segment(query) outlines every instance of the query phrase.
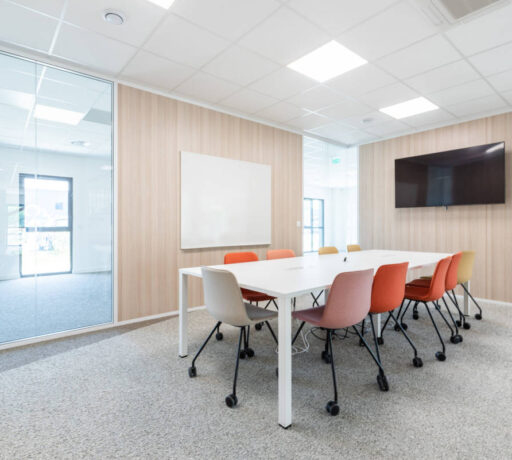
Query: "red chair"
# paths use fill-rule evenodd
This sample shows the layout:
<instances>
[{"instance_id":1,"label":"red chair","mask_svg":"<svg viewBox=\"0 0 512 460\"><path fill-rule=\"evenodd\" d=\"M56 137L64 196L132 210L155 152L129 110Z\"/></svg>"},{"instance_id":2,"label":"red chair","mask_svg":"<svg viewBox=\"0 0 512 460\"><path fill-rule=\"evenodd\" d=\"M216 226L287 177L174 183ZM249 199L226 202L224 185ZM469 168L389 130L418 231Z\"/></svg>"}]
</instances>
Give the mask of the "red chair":
<instances>
[{"instance_id":1,"label":"red chair","mask_svg":"<svg viewBox=\"0 0 512 460\"><path fill-rule=\"evenodd\" d=\"M293 312L292 316L302 322L294 337L293 342L295 341L306 322L310 324L327 330L327 339L324 351L322 353L322 359L327 363L331 364L332 375L334 390L334 400L329 401L326 406L327 412L334 416L339 414L338 396L333 352L332 341L332 336L335 330L345 328L352 327L360 338L379 368L379 373L377 380L381 391L387 391L389 387L381 364L356 327L368 313L370 307L371 289L373 278L373 269L360 271L343 273L337 275L332 285L329 297L325 306Z\"/></svg>"},{"instance_id":2,"label":"red chair","mask_svg":"<svg viewBox=\"0 0 512 460\"><path fill-rule=\"evenodd\" d=\"M253 302L258 306L259 302L267 302L264 308L267 309L270 304L274 302L274 306L278 309L275 298L266 294L243 288L241 288L242 296L246 301ZM225 254L224 259L224 264L244 263L258 261L259 259L256 253L252 252L234 252ZM261 330L263 326L263 323L258 323L254 326L256 330Z\"/></svg>"},{"instance_id":3,"label":"red chair","mask_svg":"<svg viewBox=\"0 0 512 460\"><path fill-rule=\"evenodd\" d=\"M423 362L419 357L415 346L393 312L396 309L402 304L404 298L406 279L408 267L408 262L403 263L384 265L378 268L373 281L371 300L371 305L369 315L371 326L377 357L382 362L379 349L379 345L384 343L382 337L378 338L375 329L373 318L373 314L381 314L388 313L388 317L383 328L383 330L391 317L397 326L413 349L414 353L413 364L416 367L423 367ZM364 336L365 322L364 318L362 322L361 335Z\"/></svg>"},{"instance_id":4,"label":"red chair","mask_svg":"<svg viewBox=\"0 0 512 460\"><path fill-rule=\"evenodd\" d=\"M466 323L464 315L460 309L454 292L458 282L458 274L459 266L462 256L462 251L453 255L449 266L447 272L445 280L445 292L455 306L459 314L459 321L455 320L447 303L443 295L442 299L455 328L455 335L452 330L451 342L456 344L462 342L463 338L459 333L458 327L462 325L465 329L469 329L470 327L469 323ZM422 277L421 279L417 279L410 283L412 285L424 287L428 287L430 285L432 277ZM417 320L419 317L417 310L417 305L413 310L413 319ZM453 298L449 296L451 291Z\"/></svg>"},{"instance_id":5,"label":"red chair","mask_svg":"<svg viewBox=\"0 0 512 460\"><path fill-rule=\"evenodd\" d=\"M442 317L448 326L450 325L440 310L438 301L442 298L445 291L445 284L446 274L452 258L450 256L439 261L436 266L431 280L428 286L418 286L418 280L408 283L405 288L405 297L409 302L401 317L401 325L403 328L403 318L413 300L416 308L419 303L423 303L435 329L442 346L442 351L436 352L435 356L440 361L445 361L446 357L446 348L442 337L427 303L432 302L436 310Z\"/></svg>"},{"instance_id":6,"label":"red chair","mask_svg":"<svg viewBox=\"0 0 512 460\"><path fill-rule=\"evenodd\" d=\"M291 258L295 257L295 254L293 250L289 249L275 249L273 250L268 250L266 256L267 260L272 260L286 258Z\"/></svg>"}]
</instances>

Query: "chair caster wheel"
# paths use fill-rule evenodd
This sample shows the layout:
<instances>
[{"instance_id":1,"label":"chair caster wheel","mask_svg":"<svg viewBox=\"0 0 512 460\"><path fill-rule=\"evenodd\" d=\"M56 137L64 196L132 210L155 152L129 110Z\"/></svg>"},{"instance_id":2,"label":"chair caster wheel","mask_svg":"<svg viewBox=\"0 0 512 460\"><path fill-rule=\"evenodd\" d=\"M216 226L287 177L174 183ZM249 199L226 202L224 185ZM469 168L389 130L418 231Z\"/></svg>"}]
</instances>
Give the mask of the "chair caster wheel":
<instances>
[{"instance_id":1,"label":"chair caster wheel","mask_svg":"<svg viewBox=\"0 0 512 460\"><path fill-rule=\"evenodd\" d=\"M408 328L408 325L405 323L401 323L401 325L404 331L405 329L405 332Z\"/></svg>"},{"instance_id":2,"label":"chair caster wheel","mask_svg":"<svg viewBox=\"0 0 512 460\"><path fill-rule=\"evenodd\" d=\"M332 416L337 416L339 413L339 405L334 401L329 401L326 406L326 411Z\"/></svg>"},{"instance_id":3,"label":"chair caster wheel","mask_svg":"<svg viewBox=\"0 0 512 460\"><path fill-rule=\"evenodd\" d=\"M423 367L423 362L421 358L417 357L416 357L414 358L413 359L413 363L414 367L418 368Z\"/></svg>"},{"instance_id":4,"label":"chair caster wheel","mask_svg":"<svg viewBox=\"0 0 512 460\"><path fill-rule=\"evenodd\" d=\"M196 377L197 375L196 367L194 366L190 366L188 370L189 377L192 378Z\"/></svg>"},{"instance_id":5,"label":"chair caster wheel","mask_svg":"<svg viewBox=\"0 0 512 460\"><path fill-rule=\"evenodd\" d=\"M379 389L384 392L389 391L389 386L387 378L384 374L379 374L377 377L377 382L379 386Z\"/></svg>"},{"instance_id":6,"label":"chair caster wheel","mask_svg":"<svg viewBox=\"0 0 512 460\"><path fill-rule=\"evenodd\" d=\"M255 353L253 349L251 348L247 348L245 351L247 357L250 358L254 357L255 355Z\"/></svg>"},{"instance_id":7,"label":"chair caster wheel","mask_svg":"<svg viewBox=\"0 0 512 460\"><path fill-rule=\"evenodd\" d=\"M377 342L379 345L383 345L384 343L384 341L382 337L378 337L377 340Z\"/></svg>"},{"instance_id":8,"label":"chair caster wheel","mask_svg":"<svg viewBox=\"0 0 512 460\"><path fill-rule=\"evenodd\" d=\"M418 313L413 313L412 317L413 317L414 320L418 320L419 318L419 317Z\"/></svg>"},{"instance_id":9,"label":"chair caster wheel","mask_svg":"<svg viewBox=\"0 0 512 460\"><path fill-rule=\"evenodd\" d=\"M255 329L259 331L262 329L263 325L262 323L256 323L255 325Z\"/></svg>"},{"instance_id":10,"label":"chair caster wheel","mask_svg":"<svg viewBox=\"0 0 512 460\"><path fill-rule=\"evenodd\" d=\"M235 407L237 404L238 400L236 395L230 394L225 399L226 405L231 408Z\"/></svg>"},{"instance_id":11,"label":"chair caster wheel","mask_svg":"<svg viewBox=\"0 0 512 460\"><path fill-rule=\"evenodd\" d=\"M330 354L328 354L324 349L321 354L321 358L326 364L330 364L331 362L331 358Z\"/></svg>"},{"instance_id":12,"label":"chair caster wheel","mask_svg":"<svg viewBox=\"0 0 512 460\"><path fill-rule=\"evenodd\" d=\"M461 321L460 320L456 320L456 322L455 322L457 326L457 327L461 327L462 325Z\"/></svg>"},{"instance_id":13,"label":"chair caster wheel","mask_svg":"<svg viewBox=\"0 0 512 460\"><path fill-rule=\"evenodd\" d=\"M450 339L451 343L456 344L460 343L464 340L463 339L461 335L457 334L450 337Z\"/></svg>"},{"instance_id":14,"label":"chair caster wheel","mask_svg":"<svg viewBox=\"0 0 512 460\"><path fill-rule=\"evenodd\" d=\"M240 359L246 359L247 355L245 351L243 350L241 350L239 355Z\"/></svg>"},{"instance_id":15,"label":"chair caster wheel","mask_svg":"<svg viewBox=\"0 0 512 460\"><path fill-rule=\"evenodd\" d=\"M215 336L216 340L218 341L222 341L223 339L223 333L221 332L217 332Z\"/></svg>"},{"instance_id":16,"label":"chair caster wheel","mask_svg":"<svg viewBox=\"0 0 512 460\"><path fill-rule=\"evenodd\" d=\"M476 314L475 315L475 319L480 320L482 319L482 315L478 313Z\"/></svg>"},{"instance_id":17,"label":"chair caster wheel","mask_svg":"<svg viewBox=\"0 0 512 460\"><path fill-rule=\"evenodd\" d=\"M444 361L446 360L446 356L445 353L441 352L436 352L435 357L440 361Z\"/></svg>"},{"instance_id":18,"label":"chair caster wheel","mask_svg":"<svg viewBox=\"0 0 512 460\"><path fill-rule=\"evenodd\" d=\"M463 325L463 327L465 330L469 330L471 328L471 324L467 322L466 321Z\"/></svg>"},{"instance_id":19,"label":"chair caster wheel","mask_svg":"<svg viewBox=\"0 0 512 460\"><path fill-rule=\"evenodd\" d=\"M396 331L400 331L400 327L396 324L394 326L394 330Z\"/></svg>"}]
</instances>

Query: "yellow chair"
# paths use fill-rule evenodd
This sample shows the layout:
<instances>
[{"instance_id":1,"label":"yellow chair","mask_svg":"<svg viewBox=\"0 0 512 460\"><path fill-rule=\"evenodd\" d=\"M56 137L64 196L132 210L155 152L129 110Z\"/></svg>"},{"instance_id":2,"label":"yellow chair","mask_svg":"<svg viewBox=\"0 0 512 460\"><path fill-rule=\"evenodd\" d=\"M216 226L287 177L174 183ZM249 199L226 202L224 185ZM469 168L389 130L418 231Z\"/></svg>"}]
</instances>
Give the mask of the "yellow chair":
<instances>
[{"instance_id":1,"label":"yellow chair","mask_svg":"<svg viewBox=\"0 0 512 460\"><path fill-rule=\"evenodd\" d=\"M467 288L464 283L468 282L472 277L472 273L474 264L475 256L475 251L462 251L462 257L460 261L457 275L457 281L462 287L466 293L471 299L480 312L475 314L475 319L480 320L482 319L482 309L473 297Z\"/></svg>"},{"instance_id":2,"label":"yellow chair","mask_svg":"<svg viewBox=\"0 0 512 460\"><path fill-rule=\"evenodd\" d=\"M361 248L359 244L350 244L348 245L347 246L347 252L354 252L361 251Z\"/></svg>"},{"instance_id":3,"label":"yellow chair","mask_svg":"<svg viewBox=\"0 0 512 460\"><path fill-rule=\"evenodd\" d=\"M336 247L330 246L326 246L328 247L323 247L319 248L318 253L320 255L335 254L339 253L338 249Z\"/></svg>"}]
</instances>

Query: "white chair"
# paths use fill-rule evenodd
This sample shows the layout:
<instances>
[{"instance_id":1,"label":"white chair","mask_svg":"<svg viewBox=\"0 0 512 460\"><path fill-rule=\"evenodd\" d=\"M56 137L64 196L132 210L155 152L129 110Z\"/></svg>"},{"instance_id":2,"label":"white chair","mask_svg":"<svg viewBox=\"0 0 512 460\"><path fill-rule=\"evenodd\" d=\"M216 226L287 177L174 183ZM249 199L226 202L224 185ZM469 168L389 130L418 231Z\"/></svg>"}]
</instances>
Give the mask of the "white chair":
<instances>
[{"instance_id":1,"label":"white chair","mask_svg":"<svg viewBox=\"0 0 512 460\"><path fill-rule=\"evenodd\" d=\"M195 362L215 331L223 323L240 328L235 370L232 393L226 397L225 402L231 408L237 405L236 387L239 363L239 359L252 358L255 352L249 347L249 340L250 326L264 321L277 344L277 339L268 321L278 316L276 312L263 309L243 301L240 288L234 275L226 270L207 268L202 268L203 286L206 307L211 316L216 319L217 323L195 356L188 371L191 378L196 377L197 373ZM242 340L244 345L242 350Z\"/></svg>"}]
</instances>

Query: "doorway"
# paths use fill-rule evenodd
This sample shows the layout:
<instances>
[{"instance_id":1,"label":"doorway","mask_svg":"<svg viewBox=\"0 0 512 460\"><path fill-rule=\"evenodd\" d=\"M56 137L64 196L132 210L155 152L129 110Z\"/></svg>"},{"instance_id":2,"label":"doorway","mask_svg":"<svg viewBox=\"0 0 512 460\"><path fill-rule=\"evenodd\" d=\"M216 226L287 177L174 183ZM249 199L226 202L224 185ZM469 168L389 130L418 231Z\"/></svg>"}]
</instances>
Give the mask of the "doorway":
<instances>
[{"instance_id":1,"label":"doorway","mask_svg":"<svg viewBox=\"0 0 512 460\"><path fill-rule=\"evenodd\" d=\"M20 174L19 178L20 184L19 190L21 242L20 246L20 276L25 277L47 275L66 274L72 272L73 211L73 179L69 177L47 176L31 174Z\"/></svg>"}]
</instances>

